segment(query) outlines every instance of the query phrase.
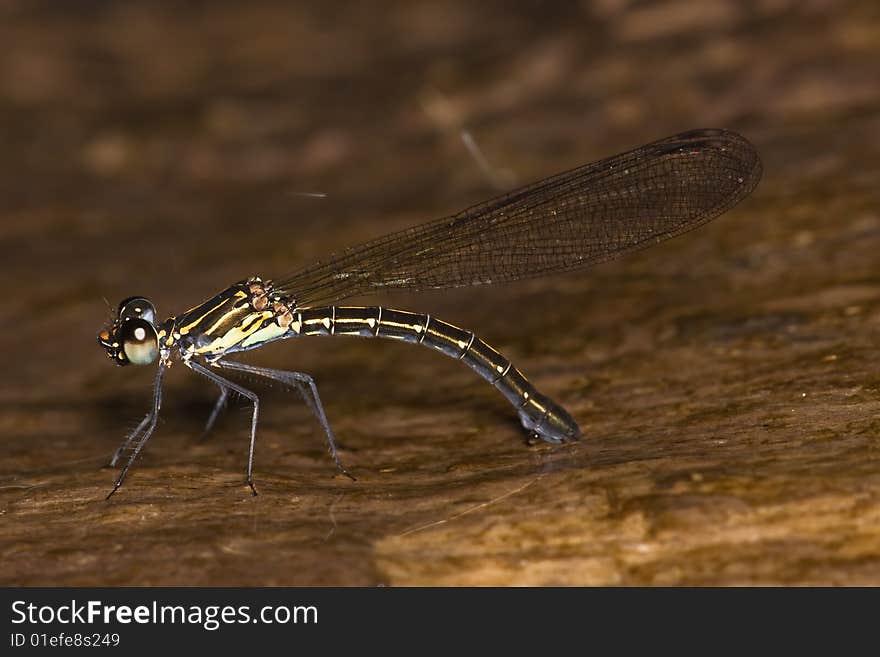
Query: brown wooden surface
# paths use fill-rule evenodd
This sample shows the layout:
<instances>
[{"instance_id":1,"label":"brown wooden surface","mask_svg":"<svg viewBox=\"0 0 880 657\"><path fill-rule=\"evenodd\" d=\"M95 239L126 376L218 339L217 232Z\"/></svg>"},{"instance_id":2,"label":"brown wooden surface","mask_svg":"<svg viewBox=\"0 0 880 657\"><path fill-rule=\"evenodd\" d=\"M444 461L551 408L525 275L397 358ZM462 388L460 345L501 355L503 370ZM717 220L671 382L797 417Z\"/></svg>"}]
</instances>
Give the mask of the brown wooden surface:
<instances>
[{"instance_id":1,"label":"brown wooden surface","mask_svg":"<svg viewBox=\"0 0 880 657\"><path fill-rule=\"evenodd\" d=\"M535 584L880 584L880 377L876 366L880 326L880 13L876 2L828 2L526 3L351 3L206 3L164 10L146 3L0 3L0 259L5 290L0 315L4 377L0 381L0 584L50 585ZM466 368L427 350L380 341L312 339L273 345L245 359L315 375L355 483L335 475L320 432L295 394L265 389L256 465L259 498L244 487L248 409L237 401L210 438L198 439L216 390L179 366L169 374L162 422L126 484L111 502L104 501L116 472L101 466L147 408L153 368L113 368L94 341L111 305L132 294L148 294L165 317L250 274L274 277L348 244L460 209L495 193L458 138L467 127L506 184L523 183L690 127L739 129L758 146L765 164L765 177L753 198L703 230L587 273L495 288L383 299L476 330L575 415L586 440L563 448L527 447L509 405ZM298 195L326 191L326 200Z\"/></svg>"}]
</instances>

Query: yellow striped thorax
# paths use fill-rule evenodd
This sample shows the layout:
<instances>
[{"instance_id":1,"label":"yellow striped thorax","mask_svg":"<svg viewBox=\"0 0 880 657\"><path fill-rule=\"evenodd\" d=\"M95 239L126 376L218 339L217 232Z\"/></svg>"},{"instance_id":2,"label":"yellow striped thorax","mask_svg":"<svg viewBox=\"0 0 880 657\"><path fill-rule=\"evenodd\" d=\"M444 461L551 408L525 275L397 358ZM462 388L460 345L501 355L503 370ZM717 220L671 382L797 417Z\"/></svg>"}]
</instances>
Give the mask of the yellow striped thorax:
<instances>
[{"instance_id":1,"label":"yellow striped thorax","mask_svg":"<svg viewBox=\"0 0 880 657\"><path fill-rule=\"evenodd\" d=\"M252 277L246 280L236 283L212 298L174 318L171 334L167 338L169 346L176 343L182 358L188 359L194 355L212 358L223 354L252 349L284 336L293 320L292 301L288 298L274 293L270 281L263 281L258 277Z\"/></svg>"}]
</instances>

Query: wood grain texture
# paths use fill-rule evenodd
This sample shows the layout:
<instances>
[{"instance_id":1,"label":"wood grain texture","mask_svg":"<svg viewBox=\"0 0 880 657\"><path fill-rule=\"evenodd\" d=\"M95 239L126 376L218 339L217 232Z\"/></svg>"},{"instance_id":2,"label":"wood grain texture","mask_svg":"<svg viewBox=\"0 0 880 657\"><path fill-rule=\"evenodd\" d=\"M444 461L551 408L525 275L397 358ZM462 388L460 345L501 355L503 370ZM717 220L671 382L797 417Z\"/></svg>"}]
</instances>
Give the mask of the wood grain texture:
<instances>
[{"instance_id":1,"label":"wood grain texture","mask_svg":"<svg viewBox=\"0 0 880 657\"><path fill-rule=\"evenodd\" d=\"M579 3L548 12L543 4L397 2L380 13L363 4L213 3L165 11L149 3L2 3L0 27L0 266L6 290L0 312L4 377L0 378L0 585L570 584L880 584L880 379L876 369L880 326L880 85L880 21L875 2L771 3L764 9L720 3ZM237 400L208 439L198 438L217 391L181 367L169 371L161 424L122 490L105 503L116 472L102 467L124 435L146 413L153 370L112 367L94 340L112 304L135 293L151 297L162 316L183 311L247 275L279 277L330 251L466 207L496 193L458 137L468 127L501 179L524 183L686 128L734 128L756 143L765 166L757 193L734 211L695 233L586 273L476 290L361 300L429 313L472 330L512 359L538 388L566 406L584 430L584 441L558 448L527 446L505 400L461 364L409 345L340 337L273 344L246 359L256 364L306 371L315 376L353 481L337 476L319 428L295 394L242 381L264 394L255 469L258 498L245 487L248 409Z\"/></svg>"}]
</instances>

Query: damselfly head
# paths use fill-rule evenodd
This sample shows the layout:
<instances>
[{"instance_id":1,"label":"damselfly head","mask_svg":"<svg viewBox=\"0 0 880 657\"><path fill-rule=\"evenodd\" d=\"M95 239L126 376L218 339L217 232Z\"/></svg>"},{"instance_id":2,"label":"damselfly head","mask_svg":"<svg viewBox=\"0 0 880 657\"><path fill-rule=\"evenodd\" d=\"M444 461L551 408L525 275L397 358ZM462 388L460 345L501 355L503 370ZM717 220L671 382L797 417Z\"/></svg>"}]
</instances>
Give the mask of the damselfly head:
<instances>
[{"instance_id":1,"label":"damselfly head","mask_svg":"<svg viewBox=\"0 0 880 657\"><path fill-rule=\"evenodd\" d=\"M120 366L129 364L144 365L154 362L159 355L158 336L154 323L156 315L154 305L144 297L130 297L121 302L110 327L102 331L98 337L99 344L106 349L109 358Z\"/></svg>"}]
</instances>

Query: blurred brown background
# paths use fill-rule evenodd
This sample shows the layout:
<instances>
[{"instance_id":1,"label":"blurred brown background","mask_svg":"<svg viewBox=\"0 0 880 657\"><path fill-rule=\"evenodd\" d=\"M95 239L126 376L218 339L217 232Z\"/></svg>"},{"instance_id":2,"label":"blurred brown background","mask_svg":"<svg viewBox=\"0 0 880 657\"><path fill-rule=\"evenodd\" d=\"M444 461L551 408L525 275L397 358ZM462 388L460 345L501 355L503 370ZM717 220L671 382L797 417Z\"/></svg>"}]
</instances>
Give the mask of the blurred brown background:
<instances>
[{"instance_id":1,"label":"blurred brown background","mask_svg":"<svg viewBox=\"0 0 880 657\"><path fill-rule=\"evenodd\" d=\"M250 3L0 2L0 257L6 291L0 309L3 367L0 404L0 585L549 584L880 584L880 388L876 350L880 328L880 4L831 0L519 2ZM372 300L430 313L478 332L574 414L587 434L584 442L563 448L527 447L511 407L465 367L426 350L380 341L307 339L270 346L242 360L314 374L355 483L335 475L320 431L294 394L265 388L256 459L257 498L244 487L248 409L237 401L208 440L198 439L216 390L180 367L169 373L162 422L121 492L104 502L116 472L101 466L147 408L154 368L113 368L94 341L113 304L134 293L152 297L162 316L179 312L248 274L275 277L343 246L454 211L497 193L459 138L469 129L504 186L518 185L688 128L723 126L745 133L761 151L766 175L754 196L703 230L587 273L494 288Z\"/></svg>"}]
</instances>

